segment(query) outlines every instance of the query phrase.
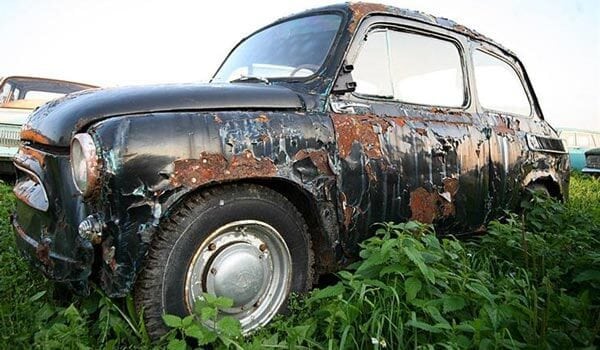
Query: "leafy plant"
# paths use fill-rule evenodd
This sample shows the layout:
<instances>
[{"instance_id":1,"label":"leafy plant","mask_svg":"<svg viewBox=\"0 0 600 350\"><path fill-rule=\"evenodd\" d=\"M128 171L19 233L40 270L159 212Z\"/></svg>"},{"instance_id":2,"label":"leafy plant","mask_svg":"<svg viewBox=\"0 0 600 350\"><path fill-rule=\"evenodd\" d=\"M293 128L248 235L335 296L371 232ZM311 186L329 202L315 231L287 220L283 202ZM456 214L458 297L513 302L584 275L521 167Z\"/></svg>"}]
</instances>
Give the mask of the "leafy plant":
<instances>
[{"instance_id":1,"label":"leafy plant","mask_svg":"<svg viewBox=\"0 0 600 350\"><path fill-rule=\"evenodd\" d=\"M219 297L204 293L202 298L199 298L194 305L194 314L182 318L175 315L163 314L163 319L166 325L173 328L173 331L166 335L168 342L168 349L173 350L182 350L188 348L185 339L193 339L200 346L211 344L213 348L226 348L233 347L243 349L238 342L242 337L241 328L238 320L228 316L222 316L218 313L220 308L229 308L233 306L233 301L230 299Z\"/></svg>"},{"instance_id":2,"label":"leafy plant","mask_svg":"<svg viewBox=\"0 0 600 350\"><path fill-rule=\"evenodd\" d=\"M475 348L557 348L592 347L600 342L600 181L575 173L571 178L569 202L561 203L536 195L532 196L521 214L507 213L503 219L489 223L487 235L465 242L449 237L437 237L432 227L414 222L382 224L373 237L362 243L359 261L338 274L338 283L291 299L288 315L277 317L266 327L247 337L242 337L238 321L219 314L219 308L231 307L231 300L205 295L196 305L194 314L183 318L165 315L165 322L173 329L161 340L153 344L148 337L140 314L135 311L131 298L112 300L95 290L90 297L73 299L66 308L52 298L53 286L32 270L16 250L8 218L15 202L9 186L0 184L0 292L0 348L88 348L99 349L167 347L173 349L200 347L223 349L241 349L287 348L294 349Z\"/></svg>"}]
</instances>

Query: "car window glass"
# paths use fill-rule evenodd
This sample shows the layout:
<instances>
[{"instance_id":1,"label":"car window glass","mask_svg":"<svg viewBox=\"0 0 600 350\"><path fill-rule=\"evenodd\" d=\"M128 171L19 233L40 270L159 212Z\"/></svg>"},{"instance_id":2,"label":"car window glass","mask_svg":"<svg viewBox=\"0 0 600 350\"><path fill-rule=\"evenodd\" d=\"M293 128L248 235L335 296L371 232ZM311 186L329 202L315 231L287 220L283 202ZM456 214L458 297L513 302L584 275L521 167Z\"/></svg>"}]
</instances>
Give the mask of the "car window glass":
<instances>
[{"instance_id":1,"label":"car window glass","mask_svg":"<svg viewBox=\"0 0 600 350\"><path fill-rule=\"evenodd\" d=\"M384 30L378 29L369 34L354 64L353 78L356 83L356 94L393 98L403 102L418 104L452 107L461 107L464 103L464 92L463 75L460 54L458 49L455 45L448 41L423 35L404 32L388 29Z\"/></svg>"},{"instance_id":2,"label":"car window glass","mask_svg":"<svg viewBox=\"0 0 600 350\"><path fill-rule=\"evenodd\" d=\"M9 83L5 83L2 87L2 89L0 92L0 105L5 103L9 102L9 99L11 91L11 86Z\"/></svg>"},{"instance_id":3,"label":"car window glass","mask_svg":"<svg viewBox=\"0 0 600 350\"><path fill-rule=\"evenodd\" d=\"M498 111L523 115L530 115L531 109L528 99L520 79L515 70L506 62L489 54L476 50L473 54L473 61L475 73L475 79L479 101L484 108Z\"/></svg>"},{"instance_id":4,"label":"car window glass","mask_svg":"<svg viewBox=\"0 0 600 350\"><path fill-rule=\"evenodd\" d=\"M66 95L62 93L58 93L43 91L28 91L25 95L24 99L40 100L44 100L47 101L52 100L63 96Z\"/></svg>"},{"instance_id":5,"label":"car window glass","mask_svg":"<svg viewBox=\"0 0 600 350\"><path fill-rule=\"evenodd\" d=\"M393 94L390 67L390 60L388 43L386 30L376 30L369 34L354 64L354 70L351 75L356 83L356 93L362 95L386 97L392 98Z\"/></svg>"},{"instance_id":6,"label":"car window glass","mask_svg":"<svg viewBox=\"0 0 600 350\"><path fill-rule=\"evenodd\" d=\"M394 98L404 102L419 104L454 107L461 107L464 103L464 95L463 76L460 53L457 47L449 41L423 35L396 31L390 31L389 42L392 52L392 74Z\"/></svg>"},{"instance_id":7,"label":"car window glass","mask_svg":"<svg viewBox=\"0 0 600 350\"><path fill-rule=\"evenodd\" d=\"M307 77L316 73L324 63L331 49L342 20L341 16L334 14L323 14L288 20L269 27L254 34L239 44L229 55L215 76L212 82L226 82L248 76L267 78L295 78Z\"/></svg>"}]
</instances>

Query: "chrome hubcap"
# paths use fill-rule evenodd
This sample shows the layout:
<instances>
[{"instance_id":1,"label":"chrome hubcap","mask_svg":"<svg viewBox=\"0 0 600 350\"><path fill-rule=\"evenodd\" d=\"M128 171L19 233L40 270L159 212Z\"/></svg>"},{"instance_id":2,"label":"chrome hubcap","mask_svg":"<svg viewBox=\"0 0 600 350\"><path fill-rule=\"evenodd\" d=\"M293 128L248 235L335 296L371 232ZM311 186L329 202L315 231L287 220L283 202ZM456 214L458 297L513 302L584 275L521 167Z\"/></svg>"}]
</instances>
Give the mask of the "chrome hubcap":
<instances>
[{"instance_id":1,"label":"chrome hubcap","mask_svg":"<svg viewBox=\"0 0 600 350\"><path fill-rule=\"evenodd\" d=\"M210 235L197 250L188 269L186 279L186 303L189 311L193 312L195 301L202 297L202 292L234 300L231 308L221 309L223 314L237 318L240 321L244 334L267 323L276 313L289 294L291 282L291 256L285 242L277 230L264 222L253 220L241 220L222 226Z\"/></svg>"}]
</instances>

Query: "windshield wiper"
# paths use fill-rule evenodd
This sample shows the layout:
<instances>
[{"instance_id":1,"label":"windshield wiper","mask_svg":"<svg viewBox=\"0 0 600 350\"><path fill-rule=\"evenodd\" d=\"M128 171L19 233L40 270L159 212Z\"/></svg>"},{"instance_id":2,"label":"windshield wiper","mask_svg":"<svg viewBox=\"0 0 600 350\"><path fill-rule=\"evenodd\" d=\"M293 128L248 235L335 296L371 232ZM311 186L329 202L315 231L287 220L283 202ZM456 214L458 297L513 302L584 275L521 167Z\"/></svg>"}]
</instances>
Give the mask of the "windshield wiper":
<instances>
[{"instance_id":1,"label":"windshield wiper","mask_svg":"<svg viewBox=\"0 0 600 350\"><path fill-rule=\"evenodd\" d=\"M240 76L240 77L229 81L230 83L243 82L247 82L251 83L258 82L262 82L266 84L269 84L269 80L267 78L256 76Z\"/></svg>"}]
</instances>

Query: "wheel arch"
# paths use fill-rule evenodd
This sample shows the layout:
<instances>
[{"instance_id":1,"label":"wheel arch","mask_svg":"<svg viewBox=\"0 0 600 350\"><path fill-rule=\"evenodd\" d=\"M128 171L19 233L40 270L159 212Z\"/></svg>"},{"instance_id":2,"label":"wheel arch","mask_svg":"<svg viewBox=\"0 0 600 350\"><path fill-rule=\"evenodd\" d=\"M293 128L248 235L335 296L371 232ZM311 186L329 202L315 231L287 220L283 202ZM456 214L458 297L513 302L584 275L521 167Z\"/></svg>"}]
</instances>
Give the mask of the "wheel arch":
<instances>
[{"instance_id":1,"label":"wheel arch","mask_svg":"<svg viewBox=\"0 0 600 350\"><path fill-rule=\"evenodd\" d=\"M274 190L283 196L295 206L305 220L307 225L315 254L315 270L317 279L320 274L331 272L337 269L340 254L339 229L338 218L335 203L319 200L317 195L298 183L284 177L271 177L269 178L245 178L215 183L209 183L177 194L167 201L167 207L161 220L169 215L172 210L183 203L187 199L200 192L228 185L245 184L253 184Z\"/></svg>"},{"instance_id":2,"label":"wheel arch","mask_svg":"<svg viewBox=\"0 0 600 350\"><path fill-rule=\"evenodd\" d=\"M545 187L548 191L551 197L561 201L565 201L568 196L567 190L560 180L557 174L551 171L533 171L528 174L523 182L523 188L527 188L536 185L541 185Z\"/></svg>"}]
</instances>

